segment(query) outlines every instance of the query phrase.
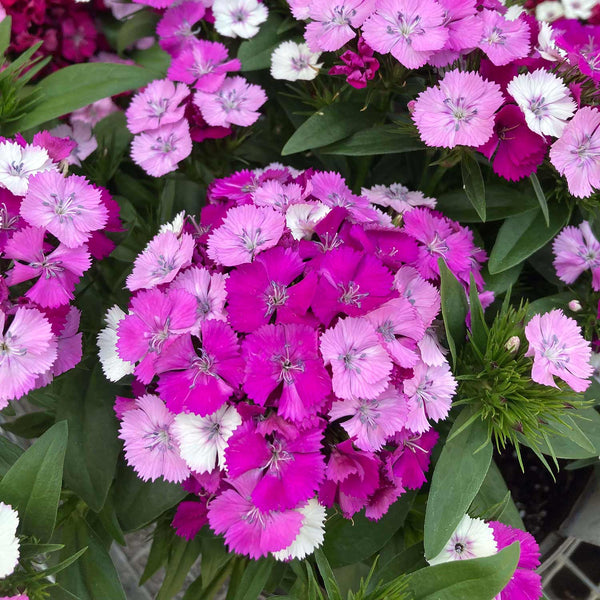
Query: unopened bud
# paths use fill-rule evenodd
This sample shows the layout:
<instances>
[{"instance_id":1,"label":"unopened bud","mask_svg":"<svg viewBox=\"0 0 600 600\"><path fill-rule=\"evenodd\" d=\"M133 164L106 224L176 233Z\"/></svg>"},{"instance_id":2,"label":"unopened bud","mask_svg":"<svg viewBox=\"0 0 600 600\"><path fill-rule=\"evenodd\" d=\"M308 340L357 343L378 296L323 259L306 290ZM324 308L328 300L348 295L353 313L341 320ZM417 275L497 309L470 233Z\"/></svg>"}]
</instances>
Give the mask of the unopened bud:
<instances>
[{"instance_id":1,"label":"unopened bud","mask_svg":"<svg viewBox=\"0 0 600 600\"><path fill-rule=\"evenodd\" d=\"M578 312L582 310L582 306L581 303L577 300L573 300L568 303L568 308L573 312Z\"/></svg>"},{"instance_id":2,"label":"unopened bud","mask_svg":"<svg viewBox=\"0 0 600 600\"><path fill-rule=\"evenodd\" d=\"M510 352L517 352L520 346L520 338L517 336L511 336L505 345L505 349Z\"/></svg>"}]
</instances>

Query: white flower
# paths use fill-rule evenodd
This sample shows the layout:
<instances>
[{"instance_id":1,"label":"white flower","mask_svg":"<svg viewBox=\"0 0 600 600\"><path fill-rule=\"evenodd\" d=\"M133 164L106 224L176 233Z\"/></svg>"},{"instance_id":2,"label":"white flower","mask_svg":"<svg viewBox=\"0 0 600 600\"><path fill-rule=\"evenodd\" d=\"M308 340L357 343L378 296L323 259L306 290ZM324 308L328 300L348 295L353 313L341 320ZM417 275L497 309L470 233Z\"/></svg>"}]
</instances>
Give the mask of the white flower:
<instances>
[{"instance_id":1,"label":"white flower","mask_svg":"<svg viewBox=\"0 0 600 600\"><path fill-rule=\"evenodd\" d=\"M281 561L293 559L302 559L312 552L323 543L324 537L324 525L326 514L325 508L320 504L316 498L311 498L306 505L297 509L304 517L300 530L296 538L291 545L282 550L271 554L275 559Z\"/></svg>"},{"instance_id":2,"label":"white flower","mask_svg":"<svg viewBox=\"0 0 600 600\"><path fill-rule=\"evenodd\" d=\"M428 561L430 565L434 565L452 561L485 557L493 555L497 553L497 544L494 537L492 528L482 520L477 518L474 519L465 514L442 551L435 557Z\"/></svg>"},{"instance_id":3,"label":"white flower","mask_svg":"<svg viewBox=\"0 0 600 600\"><path fill-rule=\"evenodd\" d=\"M527 14L524 8L518 5L511 5L507 10L505 14L503 15L506 20L513 21L517 20L522 14Z\"/></svg>"},{"instance_id":4,"label":"white flower","mask_svg":"<svg viewBox=\"0 0 600 600\"><path fill-rule=\"evenodd\" d=\"M191 470L200 473L212 471L217 464L220 469L226 469L225 458L225 451L227 447L227 443L234 431L242 422L240 416L234 407L225 405L212 414L204 417L194 414L181 413L176 416L173 430L179 444L180 455Z\"/></svg>"},{"instance_id":5,"label":"white flower","mask_svg":"<svg viewBox=\"0 0 600 600\"><path fill-rule=\"evenodd\" d=\"M16 531L19 523L19 519L17 511L7 504L0 502L0 579L11 575L17 565L19 557L19 540L16 536Z\"/></svg>"},{"instance_id":6,"label":"white flower","mask_svg":"<svg viewBox=\"0 0 600 600\"><path fill-rule=\"evenodd\" d=\"M49 131L53 136L61 138L68 138L77 144L66 159L69 164L80 166L82 161L86 159L89 155L97 149L97 140L93 134L91 124L78 120L74 120L72 125L64 124L59 125Z\"/></svg>"},{"instance_id":7,"label":"white flower","mask_svg":"<svg viewBox=\"0 0 600 600\"><path fill-rule=\"evenodd\" d=\"M554 30L548 23L542 22L538 36L538 46L536 49L542 58L554 62L562 60L567 54L563 49L558 48L554 40Z\"/></svg>"},{"instance_id":8,"label":"white flower","mask_svg":"<svg viewBox=\"0 0 600 600\"><path fill-rule=\"evenodd\" d=\"M271 56L271 74L273 78L290 81L303 80L311 80L316 77L322 64L317 62L321 54L311 52L307 44L303 43L299 44L292 41L286 41L279 45L273 52Z\"/></svg>"},{"instance_id":9,"label":"white flower","mask_svg":"<svg viewBox=\"0 0 600 600\"><path fill-rule=\"evenodd\" d=\"M310 239L314 231L315 226L330 212L331 208L318 201L313 203L300 203L292 205L287 209L286 216L286 225L290 230L294 239L298 240L303 239Z\"/></svg>"},{"instance_id":10,"label":"white flower","mask_svg":"<svg viewBox=\"0 0 600 600\"><path fill-rule=\"evenodd\" d=\"M215 19L214 26L219 34L229 37L239 37L247 39L252 37L258 33L260 24L267 20L268 14L266 6L257 0L215 0L212 7L213 13Z\"/></svg>"},{"instance_id":11,"label":"white flower","mask_svg":"<svg viewBox=\"0 0 600 600\"><path fill-rule=\"evenodd\" d=\"M563 0L564 15L568 19L580 19L584 20L589 19L592 14L592 11L598 0Z\"/></svg>"},{"instance_id":12,"label":"white flower","mask_svg":"<svg viewBox=\"0 0 600 600\"><path fill-rule=\"evenodd\" d=\"M563 16L564 12L563 6L561 2L557 0L549 0L538 4L535 8L535 14L538 21L551 22Z\"/></svg>"},{"instance_id":13,"label":"white flower","mask_svg":"<svg viewBox=\"0 0 600 600\"><path fill-rule=\"evenodd\" d=\"M543 69L538 69L532 73L517 75L508 85L507 89L523 112L528 126L533 131L541 135L551 135L555 137L560 137L568 121L573 115L577 107L571 96L570 92L561 79L554 74Z\"/></svg>"},{"instance_id":14,"label":"white flower","mask_svg":"<svg viewBox=\"0 0 600 600\"><path fill-rule=\"evenodd\" d=\"M174 220L168 223L161 225L159 230L159 234L167 232L171 232L178 236L182 233L185 221L186 215L185 211L181 211L175 216Z\"/></svg>"},{"instance_id":15,"label":"white flower","mask_svg":"<svg viewBox=\"0 0 600 600\"><path fill-rule=\"evenodd\" d=\"M592 352L590 360L590 363L594 370L592 375L597 382L600 383L600 353Z\"/></svg>"},{"instance_id":16,"label":"white flower","mask_svg":"<svg viewBox=\"0 0 600 600\"><path fill-rule=\"evenodd\" d=\"M24 196L28 188L28 181L29 177L37 173L51 169L55 170L58 168L53 163L45 149L37 146L29 145L22 147L18 144L10 141L0 143L0 187L6 188L14 194L18 196Z\"/></svg>"},{"instance_id":17,"label":"white flower","mask_svg":"<svg viewBox=\"0 0 600 600\"><path fill-rule=\"evenodd\" d=\"M125 313L119 307L115 305L106 312L105 320L108 326L98 333L97 343L99 348L99 357L103 371L107 379L111 381L117 381L126 375L133 373L135 365L120 358L117 352L117 340L118 342L117 329L120 321L125 317Z\"/></svg>"}]
</instances>

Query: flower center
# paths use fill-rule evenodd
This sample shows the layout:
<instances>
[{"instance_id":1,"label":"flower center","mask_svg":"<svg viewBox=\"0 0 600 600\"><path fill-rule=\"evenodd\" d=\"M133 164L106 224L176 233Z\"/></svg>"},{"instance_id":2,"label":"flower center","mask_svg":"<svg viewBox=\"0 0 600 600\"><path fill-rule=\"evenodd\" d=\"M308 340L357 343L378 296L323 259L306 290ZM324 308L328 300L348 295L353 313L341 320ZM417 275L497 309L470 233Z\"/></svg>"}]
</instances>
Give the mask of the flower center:
<instances>
[{"instance_id":1,"label":"flower center","mask_svg":"<svg viewBox=\"0 0 600 600\"><path fill-rule=\"evenodd\" d=\"M267 317L273 314L279 306L284 306L289 297L286 286L272 280L266 294L266 301L267 309L265 315Z\"/></svg>"},{"instance_id":2,"label":"flower center","mask_svg":"<svg viewBox=\"0 0 600 600\"><path fill-rule=\"evenodd\" d=\"M454 551L458 554L462 554L464 552L465 548L465 547L462 543L458 542L457 542L454 547Z\"/></svg>"},{"instance_id":3,"label":"flower center","mask_svg":"<svg viewBox=\"0 0 600 600\"><path fill-rule=\"evenodd\" d=\"M455 131L459 130L461 125L470 123L474 116L478 115L478 110L468 105L465 97L460 96L454 99L450 98L447 98L443 101L455 122Z\"/></svg>"},{"instance_id":4,"label":"flower center","mask_svg":"<svg viewBox=\"0 0 600 600\"><path fill-rule=\"evenodd\" d=\"M360 286L351 280L347 285L341 283L337 284L341 291L338 301L343 304L356 306L356 307L360 308L362 299L368 296L368 293L360 293Z\"/></svg>"}]
</instances>

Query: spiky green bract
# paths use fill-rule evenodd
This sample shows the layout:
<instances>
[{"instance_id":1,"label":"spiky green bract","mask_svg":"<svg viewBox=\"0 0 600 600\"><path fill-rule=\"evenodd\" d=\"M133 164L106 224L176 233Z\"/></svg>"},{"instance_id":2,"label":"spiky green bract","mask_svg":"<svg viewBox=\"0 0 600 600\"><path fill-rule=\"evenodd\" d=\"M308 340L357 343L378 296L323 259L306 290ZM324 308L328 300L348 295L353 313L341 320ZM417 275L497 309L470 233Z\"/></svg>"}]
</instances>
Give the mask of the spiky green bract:
<instances>
[{"instance_id":1,"label":"spiky green bract","mask_svg":"<svg viewBox=\"0 0 600 600\"><path fill-rule=\"evenodd\" d=\"M521 304L518 309L505 304L490 327L485 353L481 353L473 343L466 344L459 358L457 379L459 383L456 405L467 404L474 406L476 410L474 418L480 418L487 423L489 435L499 450L503 449L509 444L513 445L520 460L520 438L524 440L545 463L540 448L542 444L550 446L550 454L553 454L548 438L548 433L555 433L555 425L564 424L564 419L571 409L586 406L582 394L575 393L570 387L559 380L557 388L537 384L531 380L532 359L525 356L528 346L524 331L528 304Z\"/></svg>"}]
</instances>

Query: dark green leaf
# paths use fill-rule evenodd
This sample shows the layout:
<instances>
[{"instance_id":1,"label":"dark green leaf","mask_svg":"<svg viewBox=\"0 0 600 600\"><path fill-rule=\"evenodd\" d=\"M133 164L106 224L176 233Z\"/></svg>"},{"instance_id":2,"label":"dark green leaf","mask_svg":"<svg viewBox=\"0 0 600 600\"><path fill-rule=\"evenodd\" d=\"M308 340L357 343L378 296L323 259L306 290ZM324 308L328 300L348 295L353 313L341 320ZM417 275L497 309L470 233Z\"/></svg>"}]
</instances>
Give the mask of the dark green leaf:
<instances>
[{"instance_id":1,"label":"dark green leaf","mask_svg":"<svg viewBox=\"0 0 600 600\"><path fill-rule=\"evenodd\" d=\"M478 418L471 422L469 426L453 437L453 432L460 430L473 416L470 410L464 409L457 418L449 434L450 440L445 443L434 471L426 510L424 536L425 556L429 559L438 555L465 514L479 490L485 478L490 465L492 454L492 445L488 438L487 424Z\"/></svg>"},{"instance_id":2,"label":"dark green leaf","mask_svg":"<svg viewBox=\"0 0 600 600\"><path fill-rule=\"evenodd\" d=\"M562 292L554 295L540 298L527 305L526 320L528 322L535 314L543 314L558 308L564 309L568 302L573 299L573 294L569 292Z\"/></svg>"},{"instance_id":3,"label":"dark green leaf","mask_svg":"<svg viewBox=\"0 0 600 600\"><path fill-rule=\"evenodd\" d=\"M470 276L469 299L471 322L471 339L482 355L486 352L489 330L485 321L483 309L480 300L473 274L471 272Z\"/></svg>"},{"instance_id":4,"label":"dark green leaf","mask_svg":"<svg viewBox=\"0 0 600 600\"><path fill-rule=\"evenodd\" d=\"M145 37L154 36L157 24L160 18L158 14L149 9L146 9L135 12L132 16L126 20L120 28L117 35L117 50L120 55L126 48L132 45L140 39Z\"/></svg>"},{"instance_id":5,"label":"dark green leaf","mask_svg":"<svg viewBox=\"0 0 600 600\"><path fill-rule=\"evenodd\" d=\"M169 550L175 538L175 531L167 520L162 520L157 525L154 531L152 539L152 543L146 564L143 572L140 578L139 585L141 586L161 568L167 561L169 554Z\"/></svg>"},{"instance_id":6,"label":"dark green leaf","mask_svg":"<svg viewBox=\"0 0 600 600\"><path fill-rule=\"evenodd\" d=\"M0 23L0 58L4 55L10 43L11 28L12 22L12 17L6 15Z\"/></svg>"},{"instance_id":7,"label":"dark green leaf","mask_svg":"<svg viewBox=\"0 0 600 600\"><path fill-rule=\"evenodd\" d=\"M375 575L374 580L386 583L402 575L411 573L425 566L424 551L423 543L420 542L397 554L385 564L380 565Z\"/></svg>"},{"instance_id":8,"label":"dark green leaf","mask_svg":"<svg viewBox=\"0 0 600 600\"><path fill-rule=\"evenodd\" d=\"M218 574L233 556L225 547L222 538L210 536L202 538L202 553L201 572L203 584L208 585Z\"/></svg>"},{"instance_id":9,"label":"dark green leaf","mask_svg":"<svg viewBox=\"0 0 600 600\"><path fill-rule=\"evenodd\" d=\"M35 578L49 577L57 574L66 569L77 561L87 550L87 546L79 549L78 551L64 559L59 563L41 571L39 571ZM65 545L60 544L64 550Z\"/></svg>"},{"instance_id":10,"label":"dark green leaf","mask_svg":"<svg viewBox=\"0 0 600 600\"><path fill-rule=\"evenodd\" d=\"M49 597L53 600L81 600L81 599L67 591L61 586L55 584L45 589L49 592Z\"/></svg>"},{"instance_id":11,"label":"dark green leaf","mask_svg":"<svg viewBox=\"0 0 600 600\"><path fill-rule=\"evenodd\" d=\"M504 588L511 578L517 565L520 553L519 544L515 543L492 556L484 558L449 562L424 568L410 575L409 585L413 595L413 600L489 600L493 598Z\"/></svg>"},{"instance_id":12,"label":"dark green leaf","mask_svg":"<svg viewBox=\"0 0 600 600\"><path fill-rule=\"evenodd\" d=\"M416 137L405 132L395 125L377 125L370 128L361 130L344 139L320 148L319 153L349 156L365 156L411 152L425 149L422 142Z\"/></svg>"},{"instance_id":13,"label":"dark green leaf","mask_svg":"<svg viewBox=\"0 0 600 600\"><path fill-rule=\"evenodd\" d=\"M49 540L54 529L62 482L63 465L67 443L68 431L67 423L63 421L52 427L18 458L0 482L0 498L18 510L20 519L20 530L23 534L36 536L42 543Z\"/></svg>"},{"instance_id":14,"label":"dark green leaf","mask_svg":"<svg viewBox=\"0 0 600 600\"><path fill-rule=\"evenodd\" d=\"M282 23L282 18L272 11L269 16L266 22L262 24L258 33L252 38L241 43L238 51L237 58L241 61L242 67L241 71L251 71L270 68L271 62L271 54L280 41L279 34L279 29Z\"/></svg>"},{"instance_id":15,"label":"dark green leaf","mask_svg":"<svg viewBox=\"0 0 600 600\"><path fill-rule=\"evenodd\" d=\"M381 549L404 523L415 496L414 492L407 492L398 499L381 519L375 522L368 519L361 513L353 516L352 521L337 514L328 519L323 548L324 553L333 568L359 562L369 557Z\"/></svg>"},{"instance_id":16,"label":"dark green leaf","mask_svg":"<svg viewBox=\"0 0 600 600\"><path fill-rule=\"evenodd\" d=\"M455 363L457 359L458 353L465 341L466 333L466 324L465 320L469 309L465 292L463 287L448 268L444 260L441 257L438 262L441 284L440 282L441 302L442 312L448 345Z\"/></svg>"},{"instance_id":17,"label":"dark green leaf","mask_svg":"<svg viewBox=\"0 0 600 600\"><path fill-rule=\"evenodd\" d=\"M0 435L0 477L3 477L10 468L24 451L20 447L14 444L4 437Z\"/></svg>"},{"instance_id":18,"label":"dark green leaf","mask_svg":"<svg viewBox=\"0 0 600 600\"><path fill-rule=\"evenodd\" d=\"M137 64L145 68L153 74L153 78L161 78L165 76L171 63L171 56L159 46L158 42L150 48L134 52L133 57L136 63Z\"/></svg>"},{"instance_id":19,"label":"dark green leaf","mask_svg":"<svg viewBox=\"0 0 600 600\"><path fill-rule=\"evenodd\" d=\"M274 565L274 559L270 558L264 558L257 561L252 561L245 569L237 592L233 600L257 600L260 594L263 590L266 584Z\"/></svg>"},{"instance_id":20,"label":"dark green leaf","mask_svg":"<svg viewBox=\"0 0 600 600\"><path fill-rule=\"evenodd\" d=\"M62 386L57 411L57 419L64 419L68 422L70 434L65 461L65 480L69 488L77 493L88 505L91 509L97 512L102 508L114 476L118 456L121 446L118 437L118 423L114 415L112 404L119 388L106 380L98 362L91 371L78 368L71 371Z\"/></svg>"},{"instance_id":21,"label":"dark green leaf","mask_svg":"<svg viewBox=\"0 0 600 600\"><path fill-rule=\"evenodd\" d=\"M317 549L314 554L318 569L325 586L326 591L328 596L328 600L342 600L341 593L336 581L336 578L330 565L325 555L321 549Z\"/></svg>"},{"instance_id":22,"label":"dark green leaf","mask_svg":"<svg viewBox=\"0 0 600 600\"><path fill-rule=\"evenodd\" d=\"M549 212L546 198L537 176L534 171L529 177L531 182L537 199L545 220L547 227L550 223Z\"/></svg>"},{"instance_id":23,"label":"dark green leaf","mask_svg":"<svg viewBox=\"0 0 600 600\"><path fill-rule=\"evenodd\" d=\"M10 125L11 132L22 131L36 127L45 122L68 113L106 97L142 87L155 78L155 73L141 67L114 63L84 63L71 65L56 71L35 85L39 99L34 108L22 117Z\"/></svg>"},{"instance_id":24,"label":"dark green leaf","mask_svg":"<svg viewBox=\"0 0 600 600\"><path fill-rule=\"evenodd\" d=\"M114 499L117 516L122 528L126 532L136 530L153 521L165 511L175 505L188 494L181 486L166 482L161 479L151 482L143 482L129 466L122 464L118 470Z\"/></svg>"},{"instance_id":25,"label":"dark green leaf","mask_svg":"<svg viewBox=\"0 0 600 600\"><path fill-rule=\"evenodd\" d=\"M176 537L171 547L164 578L156 600L169 600L175 596L180 590L192 566L195 562L199 555L201 550L201 541L199 538L189 541L179 537Z\"/></svg>"},{"instance_id":26,"label":"dark green leaf","mask_svg":"<svg viewBox=\"0 0 600 600\"><path fill-rule=\"evenodd\" d=\"M21 559L30 559L41 555L48 554L61 550L64 546L61 544L41 544L27 543L22 545L21 543L19 553Z\"/></svg>"},{"instance_id":27,"label":"dark green leaf","mask_svg":"<svg viewBox=\"0 0 600 600\"><path fill-rule=\"evenodd\" d=\"M356 103L344 103L340 102L323 107L301 124L287 142L282 151L283 156L321 147L345 138L358 131L372 125L380 119L379 113L369 108L363 111L363 105Z\"/></svg>"},{"instance_id":28,"label":"dark green leaf","mask_svg":"<svg viewBox=\"0 0 600 600\"><path fill-rule=\"evenodd\" d=\"M485 265L482 272L482 276L485 282L485 289L493 291L498 296L506 291L515 284L523 268L523 262L497 274L492 275L487 272L487 268Z\"/></svg>"},{"instance_id":29,"label":"dark green leaf","mask_svg":"<svg viewBox=\"0 0 600 600\"><path fill-rule=\"evenodd\" d=\"M26 414L12 421L6 422L2 424L3 428L20 437L29 439L39 437L48 429L53 425L55 419L51 414L44 411L38 411Z\"/></svg>"},{"instance_id":30,"label":"dark green leaf","mask_svg":"<svg viewBox=\"0 0 600 600\"><path fill-rule=\"evenodd\" d=\"M486 222L486 210L485 187L483 179L479 165L471 152L465 152L461 159L461 171L463 184L463 188L467 197L482 221Z\"/></svg>"},{"instance_id":31,"label":"dark green leaf","mask_svg":"<svg viewBox=\"0 0 600 600\"><path fill-rule=\"evenodd\" d=\"M568 221L569 211L565 205L555 205L550 215L550 225L546 226L542 212L540 208L523 214L511 217L505 220L500 229L489 258L488 269L493 274L506 270L520 263L533 254L556 236Z\"/></svg>"}]
</instances>

